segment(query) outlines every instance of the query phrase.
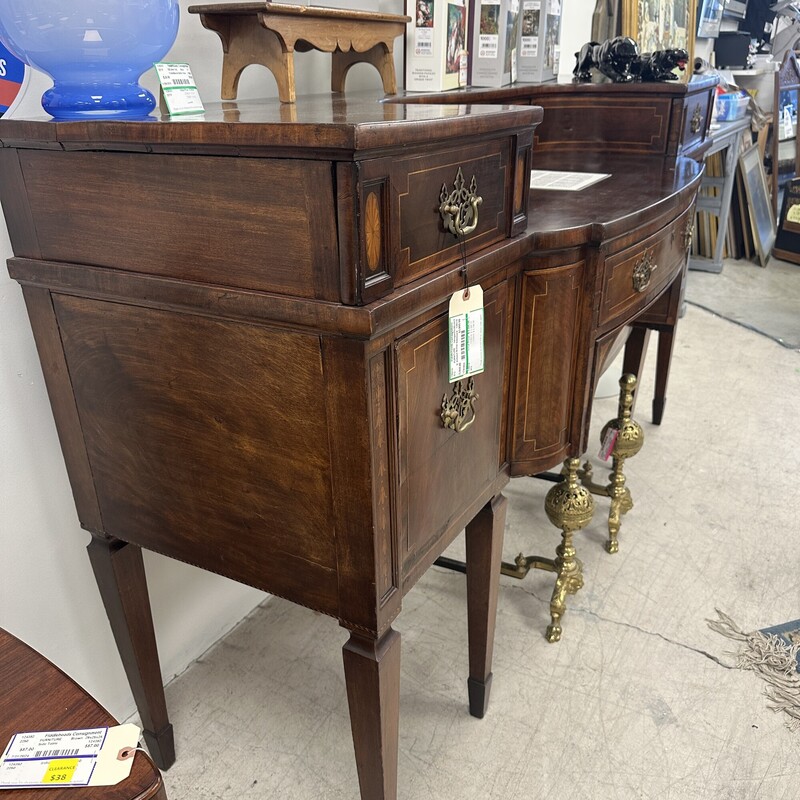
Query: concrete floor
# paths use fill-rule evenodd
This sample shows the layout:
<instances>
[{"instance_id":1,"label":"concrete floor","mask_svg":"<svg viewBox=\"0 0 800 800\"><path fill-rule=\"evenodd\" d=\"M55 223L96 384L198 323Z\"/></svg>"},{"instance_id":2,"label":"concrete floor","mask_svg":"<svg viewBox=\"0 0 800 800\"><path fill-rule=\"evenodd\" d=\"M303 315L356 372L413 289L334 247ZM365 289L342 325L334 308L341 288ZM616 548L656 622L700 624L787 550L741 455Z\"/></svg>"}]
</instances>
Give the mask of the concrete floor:
<instances>
[{"instance_id":1,"label":"concrete floor","mask_svg":"<svg viewBox=\"0 0 800 800\"><path fill-rule=\"evenodd\" d=\"M403 636L398 796L406 800L543 800L549 798L696 800L795 800L800 794L800 733L790 733L782 716L770 711L758 676L731 667L736 644L709 629L705 621L721 608L749 631L800 617L797 540L800 506L795 468L800 441L800 353L690 305L680 327L663 425L650 425L651 378L645 374L638 414L647 438L644 450L630 462L627 471L636 506L623 521L620 553L611 556L604 551L606 505L600 498L594 522L577 539L586 585L570 602L561 643L545 642L552 575L532 572L523 582L501 578L491 705L483 721L468 716L466 698L467 661L464 580L459 574L433 567L409 594L395 626ZM167 697L175 729L178 761L164 777L171 800L258 798L266 800L356 800L358 793L340 654L346 636L334 620L272 598L168 686ZM522 551L552 554L559 538L541 508L550 483L518 478L510 483L505 558ZM616 414L615 398L595 402L595 428Z\"/></svg>"},{"instance_id":2,"label":"concrete floor","mask_svg":"<svg viewBox=\"0 0 800 800\"><path fill-rule=\"evenodd\" d=\"M765 270L752 261L726 259L720 274L697 271L689 271L686 293L686 299L692 303L772 338L784 346L793 349L800 349L800 265L771 258Z\"/></svg>"}]
</instances>

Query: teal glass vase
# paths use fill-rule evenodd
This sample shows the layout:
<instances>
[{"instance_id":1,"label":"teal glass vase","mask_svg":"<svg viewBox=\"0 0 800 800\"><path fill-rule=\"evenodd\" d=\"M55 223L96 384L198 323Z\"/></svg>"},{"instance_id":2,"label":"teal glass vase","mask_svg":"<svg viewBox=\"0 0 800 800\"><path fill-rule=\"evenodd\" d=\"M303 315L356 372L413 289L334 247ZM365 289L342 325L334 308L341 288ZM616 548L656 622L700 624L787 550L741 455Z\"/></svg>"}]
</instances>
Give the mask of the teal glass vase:
<instances>
[{"instance_id":1,"label":"teal glass vase","mask_svg":"<svg viewBox=\"0 0 800 800\"><path fill-rule=\"evenodd\" d=\"M178 0L0 0L0 38L9 50L31 66L49 75L55 84L42 96L42 105L45 111L56 119L117 118L145 118L156 106L155 97L138 83L142 73L166 55L177 37L179 18Z\"/></svg>"}]
</instances>

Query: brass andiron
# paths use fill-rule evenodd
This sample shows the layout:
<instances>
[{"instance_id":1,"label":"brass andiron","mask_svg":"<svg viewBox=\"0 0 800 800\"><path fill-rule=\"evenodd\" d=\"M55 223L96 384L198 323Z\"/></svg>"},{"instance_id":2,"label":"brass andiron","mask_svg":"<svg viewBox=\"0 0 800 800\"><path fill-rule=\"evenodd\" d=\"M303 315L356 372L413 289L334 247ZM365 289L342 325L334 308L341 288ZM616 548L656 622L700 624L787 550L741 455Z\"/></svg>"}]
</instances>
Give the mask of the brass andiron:
<instances>
[{"instance_id":1,"label":"brass andiron","mask_svg":"<svg viewBox=\"0 0 800 800\"><path fill-rule=\"evenodd\" d=\"M633 508L633 501L630 491L625 485L626 480L623 470L626 459L636 455L641 449L644 441L644 433L640 424L631 418L633 395L637 382L636 375L626 374L619 380L620 392L618 418L608 422L601 431L601 440L605 445L607 435L615 435L615 441L611 453L613 460L608 485L601 485L592 481L593 469L591 463L587 460L579 473L582 485L594 494L608 496L611 500L608 520L609 538L605 545L608 553L615 553L619 551L618 535L621 524L621 517Z\"/></svg>"},{"instance_id":2,"label":"brass andiron","mask_svg":"<svg viewBox=\"0 0 800 800\"><path fill-rule=\"evenodd\" d=\"M545 498L545 511L551 523L562 530L562 543L557 547L555 560L536 556L525 556L520 552L513 565L503 561L501 568L502 574L521 579L533 568L556 573L557 577L550 604L551 622L546 631L546 641L553 643L559 641L562 633L561 620L566 610L567 595L576 593L583 585L582 565L576 554L572 539L573 533L585 527L591 520L594 508L594 501L589 490L580 485L578 478L579 458L570 458L564 461L563 480L550 489Z\"/></svg>"}]
</instances>

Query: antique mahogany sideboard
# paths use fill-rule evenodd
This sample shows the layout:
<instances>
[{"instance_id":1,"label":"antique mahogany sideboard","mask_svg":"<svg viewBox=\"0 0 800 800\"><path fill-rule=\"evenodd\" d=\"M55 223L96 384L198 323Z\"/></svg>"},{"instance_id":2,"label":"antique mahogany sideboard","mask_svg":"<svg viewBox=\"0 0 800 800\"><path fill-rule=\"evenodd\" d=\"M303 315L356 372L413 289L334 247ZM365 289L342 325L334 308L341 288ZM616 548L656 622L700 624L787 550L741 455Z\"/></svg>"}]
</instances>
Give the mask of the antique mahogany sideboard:
<instances>
[{"instance_id":1,"label":"antique mahogany sideboard","mask_svg":"<svg viewBox=\"0 0 800 800\"><path fill-rule=\"evenodd\" d=\"M647 314L664 314L682 285L692 210L702 167L678 156L542 151L536 166L609 172L611 177L579 193L529 191L534 129L543 117L539 107L392 104L347 96L302 99L290 109L276 101L227 103L210 107L202 121L0 121L0 192L15 254L9 272L22 284L81 523L92 534L91 561L153 755L162 768L175 758L161 680L140 548L148 548L244 582L334 617L349 631L344 663L361 796L368 800L396 797L400 643L393 626L403 595L466 526L470 712L482 717L488 700L505 504L501 491L511 475L537 472L585 450L593 384L620 329ZM474 377L474 422L459 431L444 426L442 407L459 399L448 379L447 303L467 283L484 287L486 371ZM461 242L444 229L440 197L463 179L482 199L477 228Z\"/></svg>"},{"instance_id":2,"label":"antique mahogany sideboard","mask_svg":"<svg viewBox=\"0 0 800 800\"><path fill-rule=\"evenodd\" d=\"M702 161L713 144L709 134L718 78L710 75L696 75L688 82L626 83L578 83L565 79L544 83L518 83L497 89L471 87L431 94L402 92L387 101L402 103L507 103L542 106L545 117L534 134L534 159L553 154L590 151L621 155L660 156L685 156ZM641 375L650 332L658 332L655 392L652 403L652 421L659 425L663 418L675 331L683 295L683 282L675 285L648 315L642 315L619 339L626 339L624 372Z\"/></svg>"}]
</instances>

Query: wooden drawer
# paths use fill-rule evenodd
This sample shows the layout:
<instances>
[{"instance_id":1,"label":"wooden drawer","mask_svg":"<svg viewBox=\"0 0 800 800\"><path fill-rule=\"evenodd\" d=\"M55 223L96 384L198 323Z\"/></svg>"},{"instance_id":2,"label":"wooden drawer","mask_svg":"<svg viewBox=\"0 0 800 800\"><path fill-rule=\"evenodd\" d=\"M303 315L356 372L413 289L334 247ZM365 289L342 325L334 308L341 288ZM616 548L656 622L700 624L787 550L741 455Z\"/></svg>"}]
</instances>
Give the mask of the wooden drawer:
<instances>
[{"instance_id":1,"label":"wooden drawer","mask_svg":"<svg viewBox=\"0 0 800 800\"><path fill-rule=\"evenodd\" d=\"M485 293L485 371L473 377L476 395L474 423L460 432L445 428L441 418L443 396L451 398L455 384L448 383L448 319L445 313L396 342L399 456L399 518L400 560L404 576L431 551L454 518L495 479L504 460L501 445L504 376L508 350L508 284L502 283ZM466 388L469 378L460 384Z\"/></svg>"},{"instance_id":2,"label":"wooden drawer","mask_svg":"<svg viewBox=\"0 0 800 800\"><path fill-rule=\"evenodd\" d=\"M359 195L361 227L359 232L363 269L362 296L366 302L387 292L387 284L398 287L463 258L463 250L458 239L446 229L439 209L443 191L450 193L462 183L466 194L472 186L480 199L477 229L466 236L466 254L472 254L509 236L511 232L514 164L511 137L503 137L445 151L422 152L406 157L389 157L360 163ZM528 175L524 159L517 169L522 177Z\"/></svg>"},{"instance_id":3,"label":"wooden drawer","mask_svg":"<svg viewBox=\"0 0 800 800\"><path fill-rule=\"evenodd\" d=\"M601 329L624 323L646 307L671 282L684 266L686 260L689 230L693 220L693 209L689 209L677 218L664 229L641 242L606 258L604 268L599 313L599 325Z\"/></svg>"},{"instance_id":4,"label":"wooden drawer","mask_svg":"<svg viewBox=\"0 0 800 800\"><path fill-rule=\"evenodd\" d=\"M339 276L331 267L331 254L337 252L333 184L329 163L294 159L161 155L146 153L65 152L27 149L18 155L42 258L110 268L182 280L324 300L339 299Z\"/></svg>"},{"instance_id":5,"label":"wooden drawer","mask_svg":"<svg viewBox=\"0 0 800 800\"><path fill-rule=\"evenodd\" d=\"M689 154L705 140L710 121L711 99L714 94L713 90L706 90L687 95L684 102L679 152Z\"/></svg>"}]
</instances>

